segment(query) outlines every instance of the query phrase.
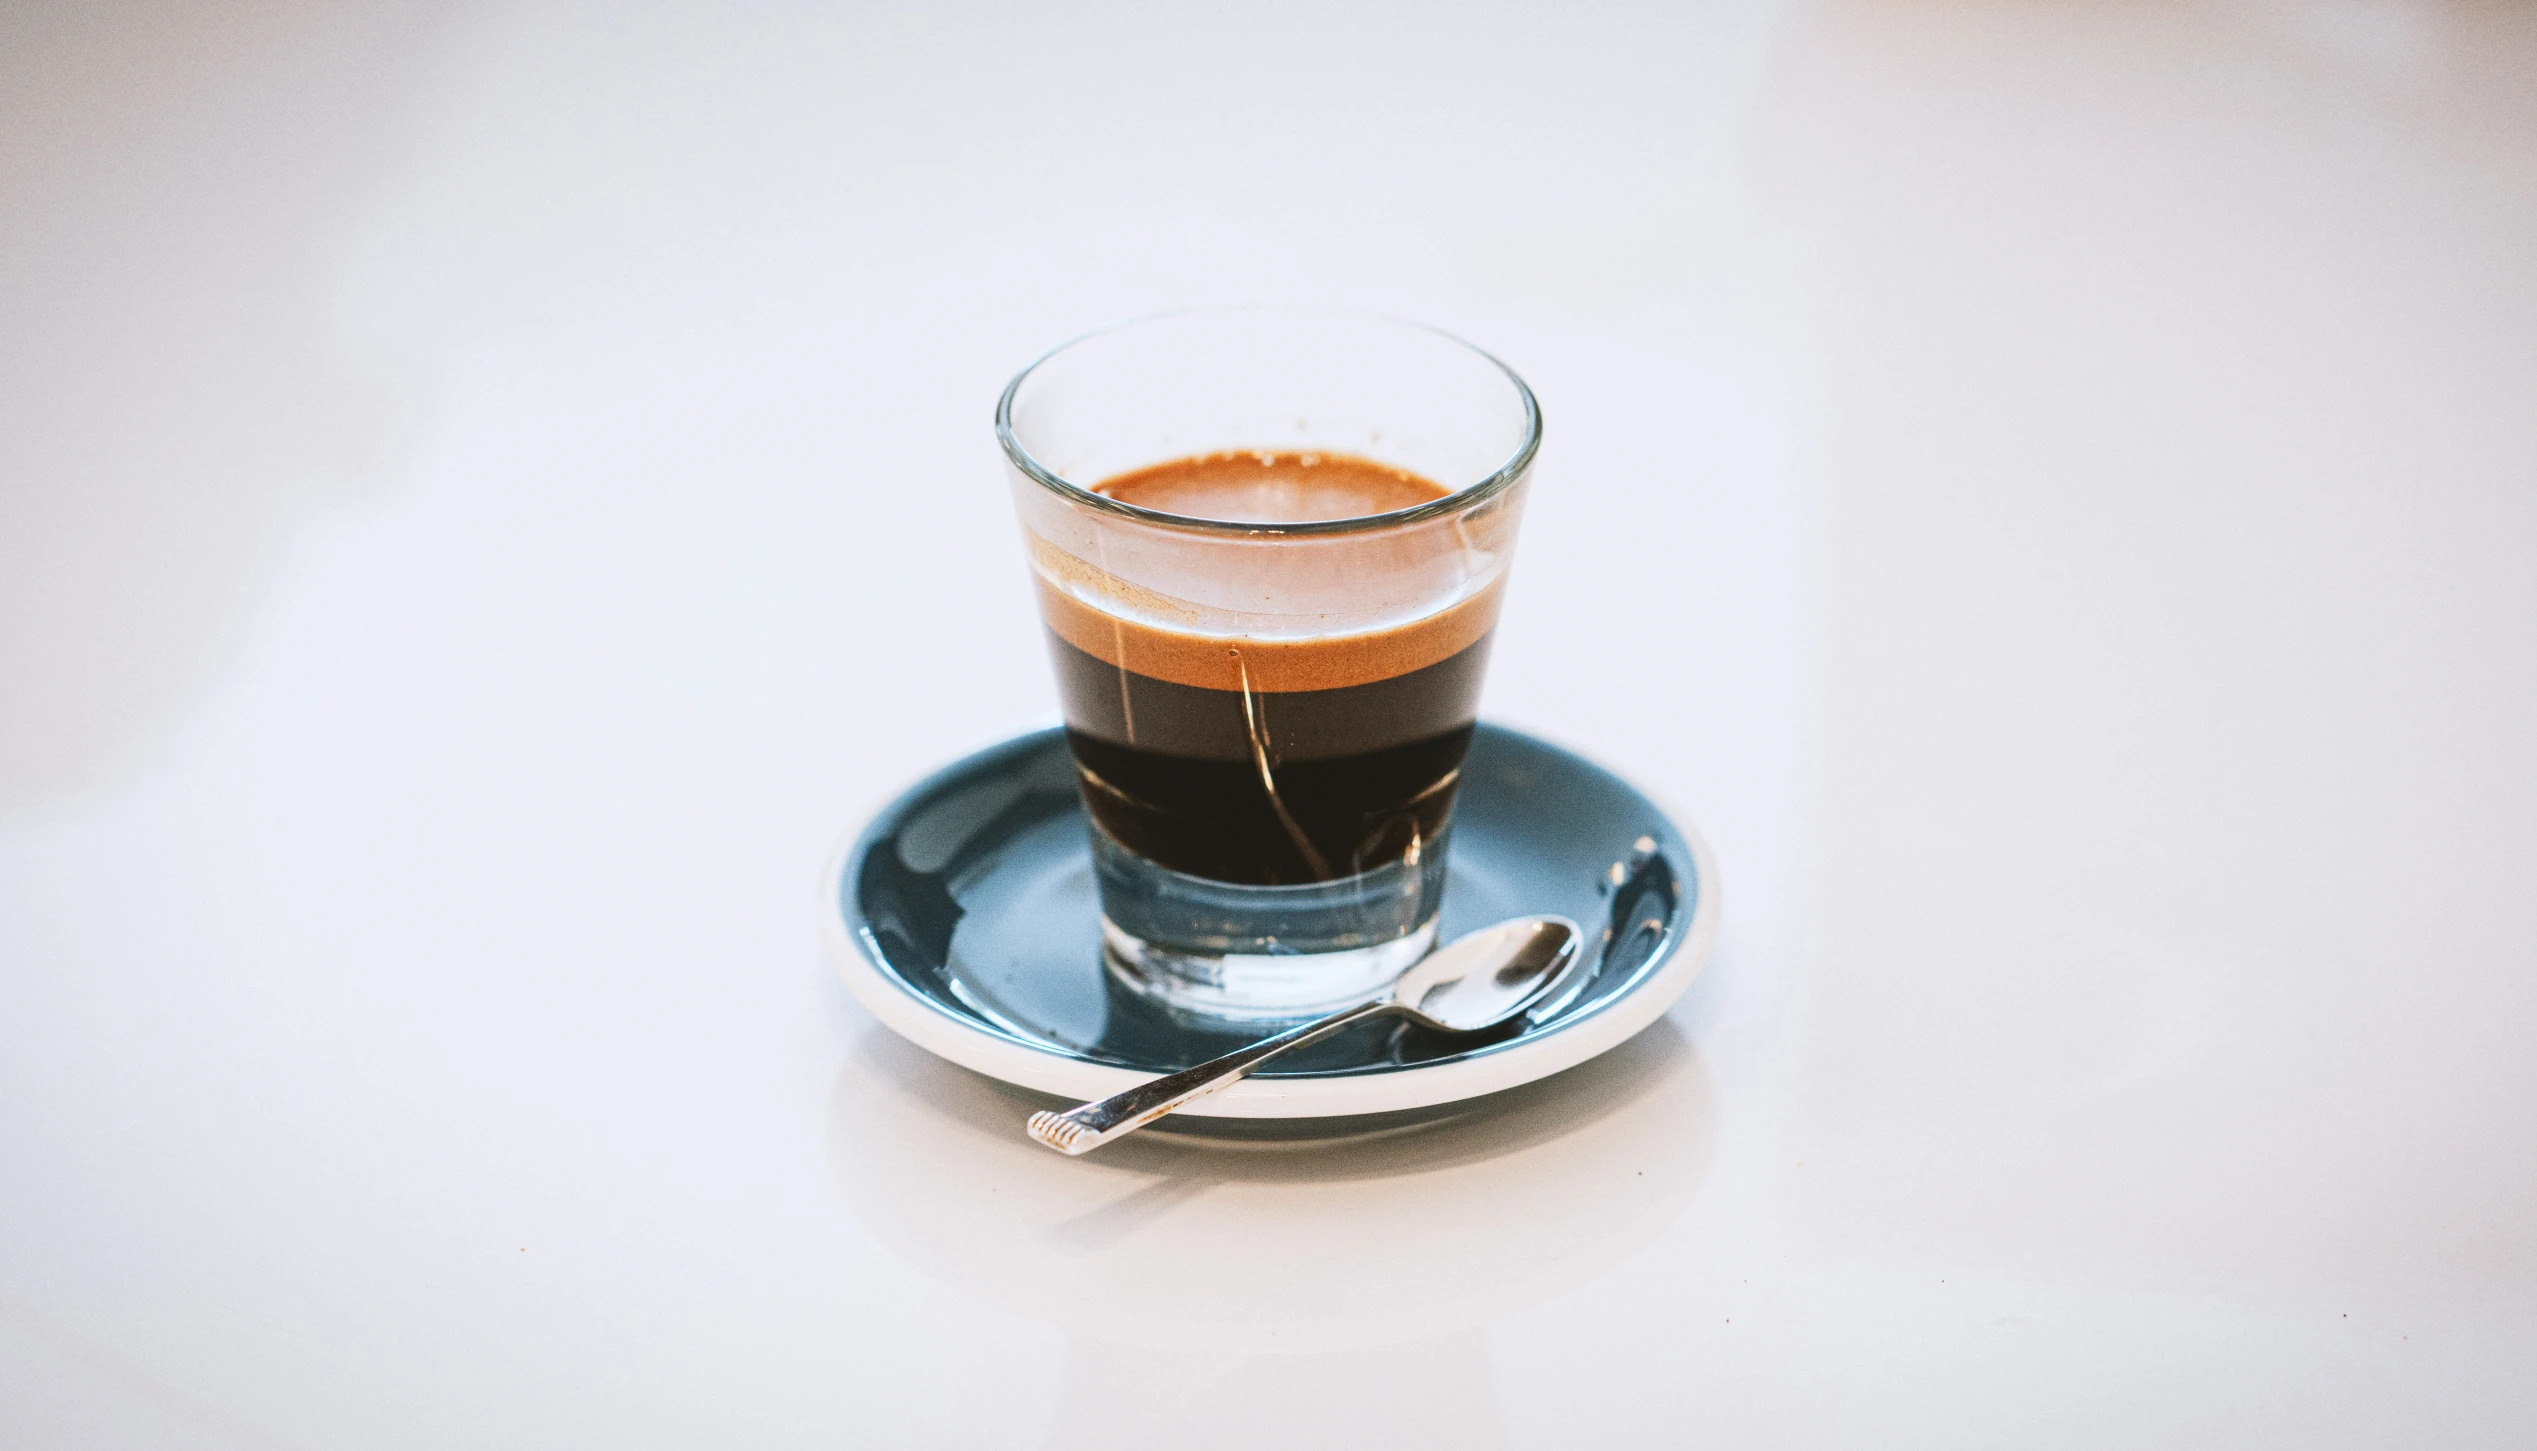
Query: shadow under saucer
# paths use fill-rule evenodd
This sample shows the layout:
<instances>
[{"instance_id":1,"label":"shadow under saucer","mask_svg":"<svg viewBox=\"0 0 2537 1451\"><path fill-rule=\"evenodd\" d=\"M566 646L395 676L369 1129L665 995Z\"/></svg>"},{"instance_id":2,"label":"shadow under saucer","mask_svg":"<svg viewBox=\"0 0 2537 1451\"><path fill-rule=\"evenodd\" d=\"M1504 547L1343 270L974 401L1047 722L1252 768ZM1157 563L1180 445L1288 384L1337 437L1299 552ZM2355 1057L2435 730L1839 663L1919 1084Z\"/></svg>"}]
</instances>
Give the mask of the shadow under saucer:
<instances>
[{"instance_id":1,"label":"shadow under saucer","mask_svg":"<svg viewBox=\"0 0 2537 1451\"><path fill-rule=\"evenodd\" d=\"M1712 1154L1716 1117L1710 1082L1690 1044L1663 1019L1613 1051L1565 1073L1462 1106L1448 1118L1305 1142L1210 1143L1145 1131L1071 1160L1028 1140L1021 1122L1042 1099L939 1061L877 1029L860 1038L833 1085L827 1133L832 1172L856 1217L926 1273L982 1301L1080 1336L1168 1350L1202 1344L1241 1354L1392 1344L1451 1336L1584 1283L1645 1246L1693 1200ZM1486 1274L1441 1273L1439 1264L1488 1264Z\"/></svg>"}]
</instances>

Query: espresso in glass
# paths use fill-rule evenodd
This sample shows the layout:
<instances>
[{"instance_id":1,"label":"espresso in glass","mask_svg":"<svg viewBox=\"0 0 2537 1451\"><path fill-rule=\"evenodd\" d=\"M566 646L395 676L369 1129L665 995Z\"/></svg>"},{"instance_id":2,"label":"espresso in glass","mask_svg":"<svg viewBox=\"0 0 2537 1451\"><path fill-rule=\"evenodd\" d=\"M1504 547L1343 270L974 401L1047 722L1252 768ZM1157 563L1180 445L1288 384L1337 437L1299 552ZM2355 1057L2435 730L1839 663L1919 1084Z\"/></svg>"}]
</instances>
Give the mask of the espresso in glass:
<instances>
[{"instance_id":1,"label":"espresso in glass","mask_svg":"<svg viewBox=\"0 0 2537 1451\"><path fill-rule=\"evenodd\" d=\"M1387 320L1252 310L1174 315L1103 333L1056 351L1015 380L998 411L1084 802L1102 903L1105 961L1122 986L1182 1013L1254 1021L1310 1016L1375 991L1433 944L1453 807L1539 425L1523 384L1488 355L1432 330Z\"/></svg>"},{"instance_id":2,"label":"espresso in glass","mask_svg":"<svg viewBox=\"0 0 2537 1451\"><path fill-rule=\"evenodd\" d=\"M1372 633L1241 641L1186 633L1113 613L1043 585L1043 608L1086 805L1100 829L1125 848L1174 871L1235 883L1278 885L1329 882L1393 862L1443 837L1459 769L1469 742L1498 594L1493 588L1426 618ZM1194 457L1152 466L1097 484L1099 494L1176 515L1229 522L1286 524L1382 514L1443 498L1448 490L1414 474L1351 455L1261 451ZM1275 573L1282 551L1270 548L1242 559L1248 568Z\"/></svg>"}]
</instances>

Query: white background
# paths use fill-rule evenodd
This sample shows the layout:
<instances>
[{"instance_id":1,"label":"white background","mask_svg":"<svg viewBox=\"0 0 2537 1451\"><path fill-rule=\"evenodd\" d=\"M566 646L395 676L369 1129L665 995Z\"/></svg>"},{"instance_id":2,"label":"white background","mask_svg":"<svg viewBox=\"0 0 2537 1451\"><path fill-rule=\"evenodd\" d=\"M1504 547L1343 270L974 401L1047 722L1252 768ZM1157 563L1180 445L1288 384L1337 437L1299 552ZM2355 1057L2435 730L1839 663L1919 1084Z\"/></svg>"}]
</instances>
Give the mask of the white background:
<instances>
[{"instance_id":1,"label":"white background","mask_svg":"<svg viewBox=\"0 0 2537 1451\"><path fill-rule=\"evenodd\" d=\"M1641 6L562 6L12 6L0 18L0 1443L10 1447L2511 1446L2537 1414L2537 10L2381 0ZM1683 1004L1634 1043L1479 1124L1321 1152L1227 1152L1138 1140L1071 1162L1027 1144L1012 1100L897 1043L849 1002L818 951L813 883L825 852L906 780L1054 704L987 422L1004 378L1054 341L1159 306L1309 299L1433 320L1506 357L1542 395L1549 436L1484 708L1627 770L1710 836L1727 880L1722 946Z\"/></svg>"}]
</instances>

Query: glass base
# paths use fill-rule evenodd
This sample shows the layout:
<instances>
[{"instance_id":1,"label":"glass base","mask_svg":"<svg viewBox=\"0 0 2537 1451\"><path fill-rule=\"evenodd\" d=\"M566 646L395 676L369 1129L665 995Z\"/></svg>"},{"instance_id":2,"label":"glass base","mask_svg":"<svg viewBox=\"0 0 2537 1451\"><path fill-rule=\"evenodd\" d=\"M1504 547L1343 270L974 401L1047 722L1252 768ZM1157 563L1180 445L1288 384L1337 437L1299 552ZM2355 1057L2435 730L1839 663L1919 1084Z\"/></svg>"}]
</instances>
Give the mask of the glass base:
<instances>
[{"instance_id":1,"label":"glass base","mask_svg":"<svg viewBox=\"0 0 2537 1451\"><path fill-rule=\"evenodd\" d=\"M1130 852L1094 823L1090 834L1103 911L1104 958L1111 973L1123 986L1178 1013L1242 1023L1299 1022L1373 997L1432 947L1445 876L1445 841L1428 842L1417 855L1334 882L1271 886L1225 883L1172 871Z\"/></svg>"},{"instance_id":2,"label":"glass base","mask_svg":"<svg viewBox=\"0 0 2537 1451\"><path fill-rule=\"evenodd\" d=\"M1102 920L1105 965L1125 987L1178 1013L1231 1022L1268 1024L1318 1018L1373 998L1431 949L1437 932L1433 918L1407 936L1373 947L1309 954L1212 954L1177 951L1148 943L1122 930L1105 915Z\"/></svg>"}]
</instances>

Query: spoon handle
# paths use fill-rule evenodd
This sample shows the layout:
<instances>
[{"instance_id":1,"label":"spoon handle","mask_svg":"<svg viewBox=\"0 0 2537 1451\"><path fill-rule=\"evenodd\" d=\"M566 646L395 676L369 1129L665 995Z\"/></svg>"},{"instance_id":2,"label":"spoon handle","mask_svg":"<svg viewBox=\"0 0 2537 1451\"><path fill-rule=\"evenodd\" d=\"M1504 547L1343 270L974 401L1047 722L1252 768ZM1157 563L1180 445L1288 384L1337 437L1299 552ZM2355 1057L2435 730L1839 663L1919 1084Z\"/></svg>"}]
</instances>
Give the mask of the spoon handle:
<instances>
[{"instance_id":1,"label":"spoon handle","mask_svg":"<svg viewBox=\"0 0 2537 1451\"><path fill-rule=\"evenodd\" d=\"M1043 1145L1077 1156L1134 1130L1198 1098L1238 1081L1278 1054L1319 1040L1353 1024L1395 1010L1395 1003L1383 997L1301 1025L1209 1061L1143 1083L1111 1096L1064 1112L1042 1111L1029 1117L1027 1132Z\"/></svg>"}]
</instances>

